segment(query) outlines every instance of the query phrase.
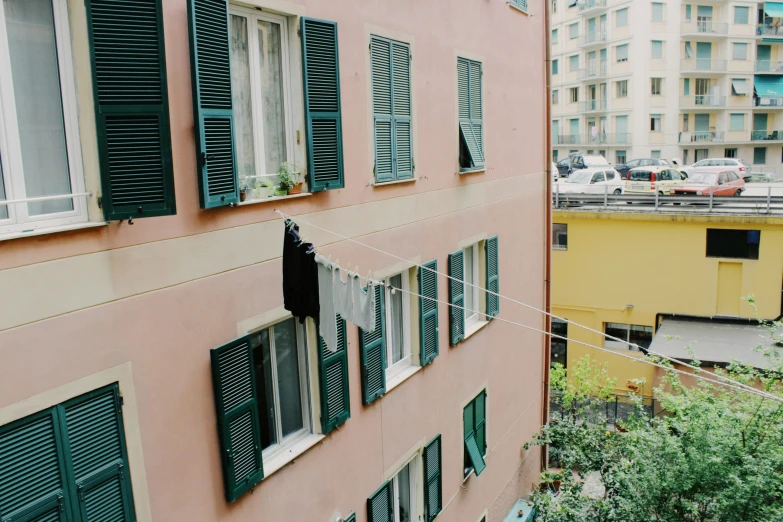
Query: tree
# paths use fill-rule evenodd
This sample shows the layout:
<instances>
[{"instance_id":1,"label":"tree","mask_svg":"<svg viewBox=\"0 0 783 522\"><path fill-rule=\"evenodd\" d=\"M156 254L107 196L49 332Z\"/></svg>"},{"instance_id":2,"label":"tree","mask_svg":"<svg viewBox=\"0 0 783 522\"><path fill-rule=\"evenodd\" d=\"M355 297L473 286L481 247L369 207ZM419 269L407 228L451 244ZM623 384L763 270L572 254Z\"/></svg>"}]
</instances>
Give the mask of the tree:
<instances>
[{"instance_id":1,"label":"tree","mask_svg":"<svg viewBox=\"0 0 783 522\"><path fill-rule=\"evenodd\" d=\"M550 461L558 461L562 471L542 473L541 488L531 494L540 522L760 522L783 521L783 403L701 380L696 384L685 386L677 373L668 370L655 392L662 411L652 418L643 409L640 396L634 398L635 414L617 428L607 427L606 420L582 413L595 410L610 383L589 358L579 362L571 379L565 379L563 369L553 370L553 395L557 412L532 440L531 445L550 446ZM754 348L767 356L771 370L762 371L737 362L716 371L746 384L750 384L783 398L783 364L780 357L780 323L766 322L759 326L770 331L775 342ZM584 495L584 478L597 472L606 490L600 498Z\"/></svg>"}]
</instances>

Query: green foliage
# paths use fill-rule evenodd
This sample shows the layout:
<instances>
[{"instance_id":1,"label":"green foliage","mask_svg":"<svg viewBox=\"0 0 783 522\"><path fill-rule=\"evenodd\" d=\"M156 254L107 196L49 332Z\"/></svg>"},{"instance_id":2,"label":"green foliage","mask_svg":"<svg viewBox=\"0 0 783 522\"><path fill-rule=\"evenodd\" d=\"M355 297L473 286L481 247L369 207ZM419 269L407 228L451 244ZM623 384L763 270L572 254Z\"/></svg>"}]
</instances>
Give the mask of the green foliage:
<instances>
[{"instance_id":1,"label":"green foliage","mask_svg":"<svg viewBox=\"0 0 783 522\"><path fill-rule=\"evenodd\" d=\"M278 181L280 190L290 190L296 186L300 181L301 174L294 163L284 162L280 166L278 172Z\"/></svg>"},{"instance_id":2,"label":"green foliage","mask_svg":"<svg viewBox=\"0 0 783 522\"><path fill-rule=\"evenodd\" d=\"M677 373L667 371L655 393L662 409L654 416L634 415L617 430L603 422L587 419L580 415L560 415L542 428L530 444L550 446L550 458L560 462L561 471L544 473L541 477L542 488L530 495L538 510L537 520L543 522L758 522L783 521L783 403L699 380L686 386ZM564 369L553 370L552 383L560 387L559 408L574 412L574 404L609 385L588 359L575 365L573 378L566 381ZM767 356L773 371L763 371L735 362L724 370L715 370L738 381L752 385L783 398L782 365L778 345L773 342L755 348ZM582 481L589 472L598 472L607 491L601 499L584 495ZM766 322L761 325L779 343L781 323Z\"/></svg>"}]
</instances>

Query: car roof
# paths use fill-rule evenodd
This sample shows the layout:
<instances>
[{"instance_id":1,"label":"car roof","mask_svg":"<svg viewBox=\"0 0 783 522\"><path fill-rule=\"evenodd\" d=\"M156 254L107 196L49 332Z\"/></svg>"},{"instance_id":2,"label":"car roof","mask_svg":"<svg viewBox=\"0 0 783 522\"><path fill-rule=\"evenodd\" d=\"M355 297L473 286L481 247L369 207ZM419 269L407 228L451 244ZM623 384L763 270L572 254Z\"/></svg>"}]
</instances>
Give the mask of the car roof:
<instances>
[{"instance_id":1,"label":"car roof","mask_svg":"<svg viewBox=\"0 0 783 522\"><path fill-rule=\"evenodd\" d=\"M601 172L609 170L611 171L615 171L614 167L610 165L603 165L599 166L591 166L581 169L574 170L574 173L581 172Z\"/></svg>"},{"instance_id":2,"label":"car roof","mask_svg":"<svg viewBox=\"0 0 783 522\"><path fill-rule=\"evenodd\" d=\"M657 172L663 170L676 170L672 166L668 165L654 165L650 166L644 166L631 168L630 171L653 171Z\"/></svg>"}]
</instances>

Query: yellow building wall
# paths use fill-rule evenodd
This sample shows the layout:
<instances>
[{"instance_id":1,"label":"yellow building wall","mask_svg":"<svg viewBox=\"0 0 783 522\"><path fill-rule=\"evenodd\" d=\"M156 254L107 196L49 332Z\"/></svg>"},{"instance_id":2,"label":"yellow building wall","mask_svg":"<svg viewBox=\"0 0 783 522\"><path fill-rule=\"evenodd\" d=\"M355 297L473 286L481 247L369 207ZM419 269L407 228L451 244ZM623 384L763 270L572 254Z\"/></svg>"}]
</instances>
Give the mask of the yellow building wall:
<instances>
[{"instance_id":1,"label":"yellow building wall","mask_svg":"<svg viewBox=\"0 0 783 522\"><path fill-rule=\"evenodd\" d=\"M734 313L746 318L755 317L756 313L750 304L739 298L754 294L760 318L777 318L781 312L781 292L783 288L783 219L716 216L660 215L562 210L553 212L553 223L568 225L568 250L554 250L552 256L552 280L551 293L553 313L601 332L607 322L656 327L656 314L685 314L709 317L721 313ZM617 391L627 391L627 384L633 379L646 379L643 395L650 396L655 367L577 344L581 342L603 347L603 336L569 324L568 362L570 367L578 359L588 354L600 362L608 361L611 374L618 378ZM706 232L707 228L761 229L759 260L712 258L706 256ZM640 357L636 352L617 350L619 354Z\"/></svg>"}]
</instances>

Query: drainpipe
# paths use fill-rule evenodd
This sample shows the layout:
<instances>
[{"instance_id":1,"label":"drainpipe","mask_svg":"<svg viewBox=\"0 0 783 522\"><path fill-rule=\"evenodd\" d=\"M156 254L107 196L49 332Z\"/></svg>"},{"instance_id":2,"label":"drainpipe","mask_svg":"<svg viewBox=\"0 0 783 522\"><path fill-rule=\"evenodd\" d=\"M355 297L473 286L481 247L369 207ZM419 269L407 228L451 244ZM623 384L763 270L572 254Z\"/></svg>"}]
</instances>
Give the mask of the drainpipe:
<instances>
[{"instance_id":1,"label":"drainpipe","mask_svg":"<svg viewBox=\"0 0 783 522\"><path fill-rule=\"evenodd\" d=\"M550 2L546 0L544 4L545 64L545 98L544 102L545 112L545 145L543 169L545 180L545 191L544 195L545 217L544 231L545 235L545 249L544 262L545 268L544 291L544 309L547 313L551 312L550 284L551 280L552 208L552 177L550 172L551 130L551 58L550 27ZM548 420L549 408L549 375L551 352L551 339L550 335L545 335L543 341L543 379L542 424L546 424ZM541 464L542 471L546 471L549 452L545 449L542 455ZM551 333L551 317L547 314L544 319L545 330Z\"/></svg>"}]
</instances>

